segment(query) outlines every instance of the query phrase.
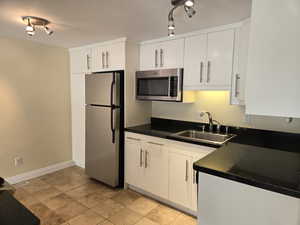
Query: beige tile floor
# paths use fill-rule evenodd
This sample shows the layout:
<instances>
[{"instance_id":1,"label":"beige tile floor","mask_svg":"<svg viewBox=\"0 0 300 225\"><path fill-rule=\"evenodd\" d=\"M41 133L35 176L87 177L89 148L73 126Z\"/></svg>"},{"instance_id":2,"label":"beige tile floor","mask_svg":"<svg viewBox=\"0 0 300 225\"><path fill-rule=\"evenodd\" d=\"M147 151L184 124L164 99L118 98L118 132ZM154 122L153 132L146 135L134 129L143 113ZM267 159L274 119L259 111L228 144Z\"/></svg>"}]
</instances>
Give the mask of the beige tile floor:
<instances>
[{"instance_id":1,"label":"beige tile floor","mask_svg":"<svg viewBox=\"0 0 300 225\"><path fill-rule=\"evenodd\" d=\"M16 189L15 197L21 202L37 216L41 219L41 225L135 225L196 225L196 219L183 213L166 206L130 190L113 189L101 183L89 179L84 173L83 169L74 166L63 170L24 182L15 185Z\"/></svg>"}]
</instances>

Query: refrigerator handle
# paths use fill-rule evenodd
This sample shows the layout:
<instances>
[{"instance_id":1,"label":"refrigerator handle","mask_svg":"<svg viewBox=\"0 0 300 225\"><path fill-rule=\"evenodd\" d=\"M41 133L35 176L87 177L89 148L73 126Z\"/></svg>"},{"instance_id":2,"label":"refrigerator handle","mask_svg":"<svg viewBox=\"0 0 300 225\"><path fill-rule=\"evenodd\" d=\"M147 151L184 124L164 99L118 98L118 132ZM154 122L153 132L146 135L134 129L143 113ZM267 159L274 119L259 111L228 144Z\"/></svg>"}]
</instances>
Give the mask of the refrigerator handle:
<instances>
[{"instance_id":1,"label":"refrigerator handle","mask_svg":"<svg viewBox=\"0 0 300 225\"><path fill-rule=\"evenodd\" d=\"M111 123L112 139L112 143L115 143L115 132L114 115L115 106L114 103L114 94L115 78L115 73L113 73L113 79L111 85L111 94L110 98L111 110Z\"/></svg>"},{"instance_id":2,"label":"refrigerator handle","mask_svg":"<svg viewBox=\"0 0 300 225\"><path fill-rule=\"evenodd\" d=\"M115 111L114 107L111 107L111 126L112 138L112 142L114 145L115 141L115 134L114 119L114 109Z\"/></svg>"}]
</instances>

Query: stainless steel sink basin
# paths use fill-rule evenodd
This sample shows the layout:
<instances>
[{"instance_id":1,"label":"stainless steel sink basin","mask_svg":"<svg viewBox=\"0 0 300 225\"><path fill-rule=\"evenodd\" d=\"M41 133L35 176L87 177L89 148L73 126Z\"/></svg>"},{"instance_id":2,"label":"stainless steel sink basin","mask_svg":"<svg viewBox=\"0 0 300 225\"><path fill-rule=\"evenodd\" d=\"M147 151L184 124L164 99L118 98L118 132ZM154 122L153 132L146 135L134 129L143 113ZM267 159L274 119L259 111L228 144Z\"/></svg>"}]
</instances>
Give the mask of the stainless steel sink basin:
<instances>
[{"instance_id":1,"label":"stainless steel sink basin","mask_svg":"<svg viewBox=\"0 0 300 225\"><path fill-rule=\"evenodd\" d=\"M237 135L231 134L221 134L215 133L205 132L194 130L185 130L187 131L182 131L177 133L171 136L181 139L185 139L195 141L201 143L205 143L217 145L222 145L228 141L232 138L236 136Z\"/></svg>"}]
</instances>

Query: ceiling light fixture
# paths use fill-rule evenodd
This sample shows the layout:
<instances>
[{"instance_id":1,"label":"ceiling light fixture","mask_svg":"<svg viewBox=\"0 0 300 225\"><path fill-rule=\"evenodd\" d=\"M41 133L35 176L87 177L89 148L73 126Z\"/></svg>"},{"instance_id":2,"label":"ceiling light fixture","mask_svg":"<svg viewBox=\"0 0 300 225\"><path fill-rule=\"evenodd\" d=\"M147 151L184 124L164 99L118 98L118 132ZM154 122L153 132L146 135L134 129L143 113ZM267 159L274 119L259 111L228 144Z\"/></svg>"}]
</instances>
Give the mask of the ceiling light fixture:
<instances>
[{"instance_id":1,"label":"ceiling light fixture","mask_svg":"<svg viewBox=\"0 0 300 225\"><path fill-rule=\"evenodd\" d=\"M168 15L168 36L172 37L173 36L175 35L175 30L174 13L175 9L176 9L181 6L183 6L185 11L189 18L192 18L196 13L196 12L194 8L194 0L171 0L171 5L172 3L173 7L170 11Z\"/></svg>"},{"instance_id":2,"label":"ceiling light fixture","mask_svg":"<svg viewBox=\"0 0 300 225\"><path fill-rule=\"evenodd\" d=\"M43 29L48 35L52 35L53 34L53 30L51 30L48 26L50 23L50 21L46 20L47 19L37 17L29 16L25 16L21 18L25 23L26 21L26 26L25 30L28 35L31 36L35 35L35 28L37 27Z\"/></svg>"}]
</instances>

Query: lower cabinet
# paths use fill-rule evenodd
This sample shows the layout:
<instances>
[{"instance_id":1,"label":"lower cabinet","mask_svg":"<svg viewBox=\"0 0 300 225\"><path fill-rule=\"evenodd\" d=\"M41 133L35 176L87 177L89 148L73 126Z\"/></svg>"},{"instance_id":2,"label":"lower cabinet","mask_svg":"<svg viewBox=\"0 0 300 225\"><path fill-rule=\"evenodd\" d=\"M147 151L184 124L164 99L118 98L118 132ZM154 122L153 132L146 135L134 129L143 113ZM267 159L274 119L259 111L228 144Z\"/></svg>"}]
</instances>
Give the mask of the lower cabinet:
<instances>
[{"instance_id":1,"label":"lower cabinet","mask_svg":"<svg viewBox=\"0 0 300 225\"><path fill-rule=\"evenodd\" d=\"M175 203L183 206L187 208L190 208L191 204L191 176L190 172L191 172L190 168L192 163L192 158L189 156L183 154L172 152L170 152L169 157L169 200L170 200Z\"/></svg>"},{"instance_id":2,"label":"lower cabinet","mask_svg":"<svg viewBox=\"0 0 300 225\"><path fill-rule=\"evenodd\" d=\"M125 148L125 178L127 183L133 185L146 191L156 195L163 198L168 198L168 151L164 148L164 144L148 141L150 142L144 141L138 138L126 137Z\"/></svg>"},{"instance_id":3,"label":"lower cabinet","mask_svg":"<svg viewBox=\"0 0 300 225\"><path fill-rule=\"evenodd\" d=\"M177 205L193 211L197 211L197 200L198 196L196 178L196 174L193 168L193 163L197 161L213 151L215 149L209 147L182 143L174 141L151 137L151 136L142 135L126 132L125 149L125 182L130 185L134 186Z\"/></svg>"}]
</instances>

